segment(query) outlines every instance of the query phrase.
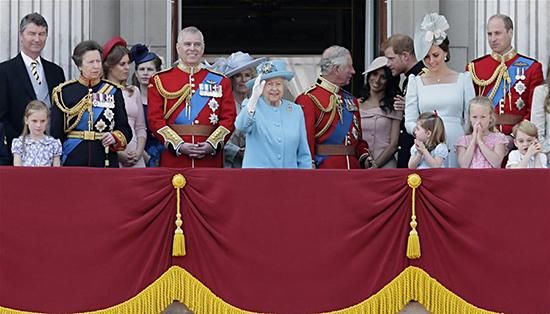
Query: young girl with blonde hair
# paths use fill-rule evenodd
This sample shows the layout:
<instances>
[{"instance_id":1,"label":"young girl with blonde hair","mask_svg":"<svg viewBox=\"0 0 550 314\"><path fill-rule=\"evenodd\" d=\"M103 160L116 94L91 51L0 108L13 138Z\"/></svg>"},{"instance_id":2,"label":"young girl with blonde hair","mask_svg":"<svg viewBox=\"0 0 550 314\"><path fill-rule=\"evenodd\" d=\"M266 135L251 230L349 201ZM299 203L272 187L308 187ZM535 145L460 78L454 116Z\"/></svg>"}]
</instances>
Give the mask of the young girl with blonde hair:
<instances>
[{"instance_id":1,"label":"young girl with blonde hair","mask_svg":"<svg viewBox=\"0 0 550 314\"><path fill-rule=\"evenodd\" d=\"M33 100L26 107L24 115L24 127L21 136L13 140L12 145L13 160L14 166L60 166L60 159L62 152L61 142L46 134L49 122L49 108L41 101L37 100Z\"/></svg>"},{"instance_id":2,"label":"young girl with blonde hair","mask_svg":"<svg viewBox=\"0 0 550 314\"><path fill-rule=\"evenodd\" d=\"M492 102L487 98L482 96L478 96L469 101L469 118L466 125L466 135L460 137L455 145L457 150L458 162L461 168L500 168L503 160L507 152L507 146L509 141L505 135L497 130L495 126L496 120Z\"/></svg>"},{"instance_id":3,"label":"young girl with blonde hair","mask_svg":"<svg viewBox=\"0 0 550 314\"><path fill-rule=\"evenodd\" d=\"M426 112L421 114L418 118L413 132L415 137L414 144L411 148L411 157L408 165L410 169L435 168L440 168L445 167L444 161L448 158L449 152L447 145L445 143L446 138L444 125L442 119L438 116L436 112Z\"/></svg>"}]
</instances>

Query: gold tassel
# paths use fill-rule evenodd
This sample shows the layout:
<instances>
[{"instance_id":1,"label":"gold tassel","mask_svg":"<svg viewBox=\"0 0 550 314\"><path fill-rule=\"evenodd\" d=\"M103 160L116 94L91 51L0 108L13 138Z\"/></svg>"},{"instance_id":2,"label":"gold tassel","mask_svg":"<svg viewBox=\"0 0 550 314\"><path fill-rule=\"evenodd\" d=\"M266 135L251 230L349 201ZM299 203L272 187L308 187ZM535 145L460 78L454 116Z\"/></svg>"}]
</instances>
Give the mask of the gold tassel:
<instances>
[{"instance_id":1,"label":"gold tassel","mask_svg":"<svg viewBox=\"0 0 550 314\"><path fill-rule=\"evenodd\" d=\"M180 191L186 184L186 180L184 176L180 174L175 174L172 179L172 183L177 192L177 206L176 223L176 228L173 241L172 256L186 256L185 239L184 234L182 228L183 222L181 218L181 198Z\"/></svg>"},{"instance_id":2,"label":"gold tassel","mask_svg":"<svg viewBox=\"0 0 550 314\"><path fill-rule=\"evenodd\" d=\"M407 258L412 259L418 259L421 255L421 250L420 241L418 233L416 229L417 225L415 207L416 199L415 194L416 190L421 184L421 177L415 173L408 176L407 184L412 188L412 212L410 225L412 230L409 233L407 244L407 250L406 254Z\"/></svg>"}]
</instances>

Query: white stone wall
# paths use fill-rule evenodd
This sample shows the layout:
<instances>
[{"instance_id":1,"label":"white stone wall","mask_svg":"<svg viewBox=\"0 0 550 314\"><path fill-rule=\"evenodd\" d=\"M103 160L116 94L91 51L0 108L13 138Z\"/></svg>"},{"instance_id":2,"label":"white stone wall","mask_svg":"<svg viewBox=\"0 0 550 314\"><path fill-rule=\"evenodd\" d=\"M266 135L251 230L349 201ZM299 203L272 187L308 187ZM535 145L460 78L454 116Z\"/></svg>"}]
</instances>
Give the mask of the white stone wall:
<instances>
[{"instance_id":1,"label":"white stone wall","mask_svg":"<svg viewBox=\"0 0 550 314\"><path fill-rule=\"evenodd\" d=\"M65 75L69 78L74 77L78 75L78 70L71 60L72 51L77 44L81 41L90 37L90 12L91 0L0 0L0 43L0 60L3 61L14 57L19 51L19 33L18 29L21 18L29 13L37 12L43 15L48 23L49 27L47 43L43 52L43 56L47 59L59 64L65 71Z\"/></svg>"}]
</instances>

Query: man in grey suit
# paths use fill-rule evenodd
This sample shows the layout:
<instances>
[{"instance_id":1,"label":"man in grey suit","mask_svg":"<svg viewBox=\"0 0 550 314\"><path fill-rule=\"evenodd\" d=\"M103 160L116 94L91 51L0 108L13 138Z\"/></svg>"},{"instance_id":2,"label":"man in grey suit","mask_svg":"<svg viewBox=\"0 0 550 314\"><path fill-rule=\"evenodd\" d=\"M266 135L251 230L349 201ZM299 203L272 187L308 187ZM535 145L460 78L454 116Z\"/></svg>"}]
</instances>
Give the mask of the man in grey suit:
<instances>
[{"instance_id":1,"label":"man in grey suit","mask_svg":"<svg viewBox=\"0 0 550 314\"><path fill-rule=\"evenodd\" d=\"M47 106L51 108L51 92L56 86L65 81L65 76L62 68L40 56L46 43L48 32L48 25L43 16L38 13L31 13L22 18L19 28L20 52L13 58L0 64L0 164L11 164L12 157L10 149L12 140L20 135L24 127L23 119L26 106L31 101L36 99L44 102ZM8 152L7 156L2 156L2 151Z\"/></svg>"}]
</instances>

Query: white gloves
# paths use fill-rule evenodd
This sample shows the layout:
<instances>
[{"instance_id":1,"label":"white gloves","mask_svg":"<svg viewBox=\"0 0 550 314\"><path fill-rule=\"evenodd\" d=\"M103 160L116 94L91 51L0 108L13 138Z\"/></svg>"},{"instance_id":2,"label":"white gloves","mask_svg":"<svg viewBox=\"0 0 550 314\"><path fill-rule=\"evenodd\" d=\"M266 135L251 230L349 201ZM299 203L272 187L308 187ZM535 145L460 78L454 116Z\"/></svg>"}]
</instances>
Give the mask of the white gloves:
<instances>
[{"instance_id":1,"label":"white gloves","mask_svg":"<svg viewBox=\"0 0 550 314\"><path fill-rule=\"evenodd\" d=\"M252 93L247 105L247 109L250 114L254 114L256 106L260 96L262 95L266 82L265 80L261 81L261 73L260 73L255 80L254 84L252 88Z\"/></svg>"}]
</instances>

